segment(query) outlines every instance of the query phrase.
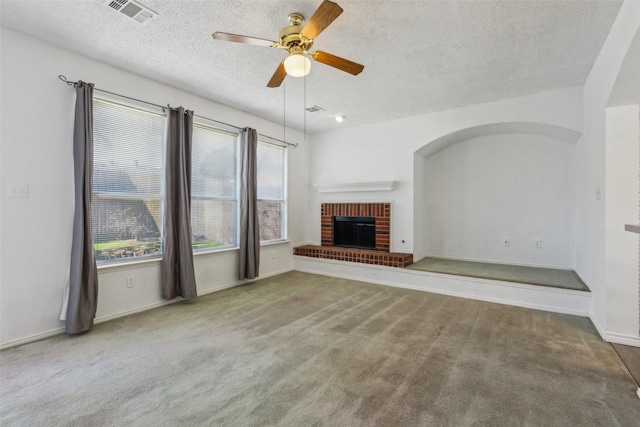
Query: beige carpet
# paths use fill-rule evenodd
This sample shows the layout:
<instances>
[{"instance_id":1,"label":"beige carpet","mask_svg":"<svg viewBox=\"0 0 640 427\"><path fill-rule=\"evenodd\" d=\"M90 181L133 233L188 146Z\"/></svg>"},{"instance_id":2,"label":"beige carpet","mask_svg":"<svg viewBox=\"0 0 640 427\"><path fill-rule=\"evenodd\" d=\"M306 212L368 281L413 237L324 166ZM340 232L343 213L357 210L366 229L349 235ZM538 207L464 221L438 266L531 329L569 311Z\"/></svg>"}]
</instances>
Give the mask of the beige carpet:
<instances>
[{"instance_id":1,"label":"beige carpet","mask_svg":"<svg viewBox=\"0 0 640 427\"><path fill-rule=\"evenodd\" d=\"M635 383L611 347L600 339L588 319L326 277L292 272L251 284L97 325L92 332L76 337L62 336L0 352L1 426L267 426L357 426L364 425L397 426L431 425L438 426L490 425L497 426L637 426L640 419L640 401L635 395Z\"/></svg>"},{"instance_id":2,"label":"beige carpet","mask_svg":"<svg viewBox=\"0 0 640 427\"><path fill-rule=\"evenodd\" d=\"M635 380L640 389L640 347L633 347L621 344L612 343L613 348L619 356L631 375Z\"/></svg>"}]
</instances>

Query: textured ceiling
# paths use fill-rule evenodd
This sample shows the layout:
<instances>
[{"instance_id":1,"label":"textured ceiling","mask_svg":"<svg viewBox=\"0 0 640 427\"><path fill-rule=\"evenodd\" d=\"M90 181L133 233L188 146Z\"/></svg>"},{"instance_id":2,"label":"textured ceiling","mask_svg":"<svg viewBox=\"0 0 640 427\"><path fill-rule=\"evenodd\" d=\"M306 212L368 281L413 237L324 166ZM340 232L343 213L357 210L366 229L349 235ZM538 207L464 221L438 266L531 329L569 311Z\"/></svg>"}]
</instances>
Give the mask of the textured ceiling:
<instances>
[{"instance_id":1,"label":"textured ceiling","mask_svg":"<svg viewBox=\"0 0 640 427\"><path fill-rule=\"evenodd\" d=\"M345 12L316 39L313 47L363 64L366 69L357 77L314 62L310 75L305 79L286 78L284 88L269 89L265 86L285 54L282 50L212 40L211 33L221 31L275 40L280 29L286 26L288 13L300 12L308 19L322 1L276 0L221 0L211 1L145 0L141 2L159 14L149 24L142 25L103 5L103 0L40 1L36 0L0 0L0 12L2 25L130 71L140 74L241 110L281 123L283 119L283 100L286 89L286 123L301 130L304 124L303 106L319 105L327 111L306 114L307 131L311 133L343 127L410 116L583 84L621 6L621 1L370 1L336 0ZM338 125L331 117L344 114L348 120ZM90 81L92 76L68 76Z\"/></svg>"}]
</instances>

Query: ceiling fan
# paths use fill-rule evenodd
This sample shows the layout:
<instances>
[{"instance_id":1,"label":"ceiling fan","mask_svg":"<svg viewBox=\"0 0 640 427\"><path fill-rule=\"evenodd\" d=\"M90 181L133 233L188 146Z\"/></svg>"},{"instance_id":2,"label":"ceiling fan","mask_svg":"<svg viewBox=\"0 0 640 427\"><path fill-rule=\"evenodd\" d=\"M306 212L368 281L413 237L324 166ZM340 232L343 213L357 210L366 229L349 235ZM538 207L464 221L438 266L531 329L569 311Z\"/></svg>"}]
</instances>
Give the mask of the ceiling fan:
<instances>
[{"instance_id":1,"label":"ceiling fan","mask_svg":"<svg viewBox=\"0 0 640 427\"><path fill-rule=\"evenodd\" d=\"M333 1L325 0L323 2L304 26L304 17L298 13L292 13L288 15L289 25L280 31L279 41L274 41L258 38L221 32L214 32L213 39L218 40L249 44L282 49L286 50L289 54L279 65L268 84L267 87L279 87L287 74L296 77L306 76L310 70L310 62L307 56L318 62L323 63L356 76L363 70L364 66L322 51L309 52L315 38L337 18L344 10Z\"/></svg>"}]
</instances>

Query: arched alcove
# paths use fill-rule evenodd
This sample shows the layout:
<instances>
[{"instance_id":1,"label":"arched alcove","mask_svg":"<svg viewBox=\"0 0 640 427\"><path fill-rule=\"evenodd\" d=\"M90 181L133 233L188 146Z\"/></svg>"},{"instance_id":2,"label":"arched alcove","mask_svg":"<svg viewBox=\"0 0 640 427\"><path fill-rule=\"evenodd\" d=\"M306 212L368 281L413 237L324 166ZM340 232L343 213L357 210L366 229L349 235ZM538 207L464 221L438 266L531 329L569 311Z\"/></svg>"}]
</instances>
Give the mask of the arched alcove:
<instances>
[{"instance_id":1,"label":"arched alcove","mask_svg":"<svg viewBox=\"0 0 640 427\"><path fill-rule=\"evenodd\" d=\"M460 130L433 140L416 151L414 157L414 253L417 259L425 256L477 261L568 268L573 265L574 147L581 133L568 129L540 123L512 122L488 124Z\"/></svg>"}]
</instances>

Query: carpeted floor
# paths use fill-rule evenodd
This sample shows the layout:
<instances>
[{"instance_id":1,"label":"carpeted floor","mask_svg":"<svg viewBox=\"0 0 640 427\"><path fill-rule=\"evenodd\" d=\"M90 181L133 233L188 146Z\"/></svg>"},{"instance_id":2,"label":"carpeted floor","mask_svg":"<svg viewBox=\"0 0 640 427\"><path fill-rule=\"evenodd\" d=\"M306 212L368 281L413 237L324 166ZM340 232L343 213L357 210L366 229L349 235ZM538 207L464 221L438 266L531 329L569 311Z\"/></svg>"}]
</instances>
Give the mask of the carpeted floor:
<instances>
[{"instance_id":1,"label":"carpeted floor","mask_svg":"<svg viewBox=\"0 0 640 427\"><path fill-rule=\"evenodd\" d=\"M416 270L495 280L551 287L584 291L590 292L588 288L575 272L570 270L533 267L503 264L487 263L427 257L407 267Z\"/></svg>"},{"instance_id":2,"label":"carpeted floor","mask_svg":"<svg viewBox=\"0 0 640 427\"><path fill-rule=\"evenodd\" d=\"M635 383L610 345L600 339L588 319L296 272L290 273L101 324L85 335L71 337L63 335L0 352L1 426L250 426L414 426L421 425L446 426L637 426L640 419L640 401L635 394Z\"/></svg>"},{"instance_id":3,"label":"carpeted floor","mask_svg":"<svg viewBox=\"0 0 640 427\"><path fill-rule=\"evenodd\" d=\"M611 343L614 349L621 359L623 363L627 368L632 376L635 380L640 389L640 348L616 343Z\"/></svg>"}]
</instances>

